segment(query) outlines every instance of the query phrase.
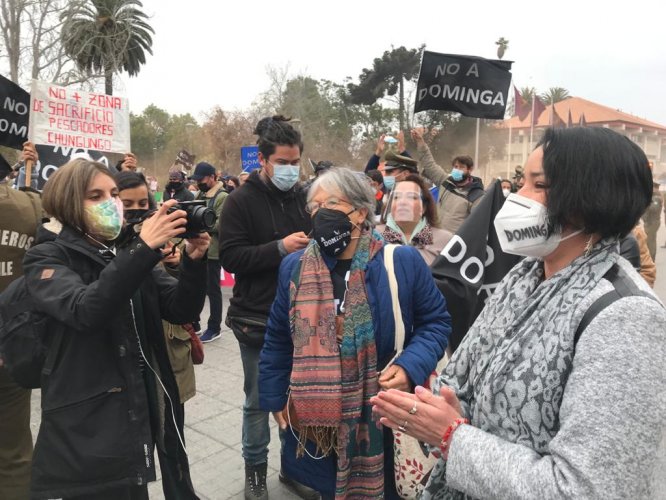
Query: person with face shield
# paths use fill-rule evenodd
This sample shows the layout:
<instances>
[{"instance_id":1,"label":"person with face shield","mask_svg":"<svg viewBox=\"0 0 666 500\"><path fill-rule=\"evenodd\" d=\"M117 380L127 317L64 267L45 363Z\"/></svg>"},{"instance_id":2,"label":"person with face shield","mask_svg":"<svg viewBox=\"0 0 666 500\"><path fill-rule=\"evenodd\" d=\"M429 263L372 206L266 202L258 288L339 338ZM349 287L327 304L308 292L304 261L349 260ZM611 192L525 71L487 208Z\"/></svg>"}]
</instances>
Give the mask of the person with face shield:
<instances>
[{"instance_id":1,"label":"person with face shield","mask_svg":"<svg viewBox=\"0 0 666 500\"><path fill-rule=\"evenodd\" d=\"M147 483L156 479L153 449L157 447L165 491L168 483L173 498L197 498L192 486L182 432L184 420L176 383L167 354L161 318L180 325L196 318L203 306L207 251L210 239L207 233L187 240L178 281L157 265L163 257L160 248L183 231L186 222L185 211L168 211L177 203L171 199L144 221L139 232L128 239L123 231L123 207L113 175L102 163L76 159L59 168L45 184L42 201L45 212L63 224L55 240L38 243L29 250L24 261L26 285L36 311L46 314L51 338L48 350L56 350L53 370L42 374L41 387L42 420L33 456L31 498L41 499L52 498L148 498Z\"/></svg>"},{"instance_id":2,"label":"person with face shield","mask_svg":"<svg viewBox=\"0 0 666 500\"><path fill-rule=\"evenodd\" d=\"M414 395L394 390L382 393L372 400L383 424L394 429L403 424L409 435L425 443L440 456L421 498L657 498L665 460L661 449L666 421L666 309L629 262L619 255L617 240L630 232L651 201L652 178L644 152L628 138L607 128L547 129L525 165L523 188L509 196L493 222L503 251L525 257L503 278L431 390L417 388Z\"/></svg>"},{"instance_id":3,"label":"person with face shield","mask_svg":"<svg viewBox=\"0 0 666 500\"><path fill-rule=\"evenodd\" d=\"M448 231L438 228L437 209L431 193L424 179L416 174L410 174L394 186L391 204L391 210L387 218L386 224L377 226L377 230L387 243L415 246L429 266L441 252L453 235Z\"/></svg>"},{"instance_id":4,"label":"person with face shield","mask_svg":"<svg viewBox=\"0 0 666 500\"><path fill-rule=\"evenodd\" d=\"M381 390L396 389L407 391L416 385L423 384L443 355L450 332L450 319L444 299L437 289L427 266L417 250L409 246L396 246L392 259L405 331L405 350L394 359L395 326L388 273L384 261L385 242L374 228L375 194L366 179L345 168L333 168L314 181L308 195L307 211L312 217L312 239L305 248L286 256L280 267L276 296L267 325L259 372L259 401L262 408L273 412L283 434L282 471L321 493L323 498L395 498L392 433L378 427L372 416L369 400Z\"/></svg>"}]
</instances>

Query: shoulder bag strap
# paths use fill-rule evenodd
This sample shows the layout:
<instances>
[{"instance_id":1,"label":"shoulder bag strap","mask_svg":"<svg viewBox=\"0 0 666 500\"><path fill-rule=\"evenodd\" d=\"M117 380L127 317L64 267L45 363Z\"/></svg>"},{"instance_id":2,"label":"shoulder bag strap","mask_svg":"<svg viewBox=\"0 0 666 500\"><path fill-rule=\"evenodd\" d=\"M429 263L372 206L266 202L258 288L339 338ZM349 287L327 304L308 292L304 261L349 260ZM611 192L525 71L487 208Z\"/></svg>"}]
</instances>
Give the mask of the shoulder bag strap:
<instances>
[{"instance_id":1,"label":"shoulder bag strap","mask_svg":"<svg viewBox=\"0 0 666 500\"><path fill-rule=\"evenodd\" d=\"M574 349L583 332L600 312L616 301L622 298L632 296L643 296L656 301L652 295L641 290L635 284L617 264L614 264L604 276L613 286L613 289L600 297L592 304L584 314L574 336Z\"/></svg>"},{"instance_id":2,"label":"shoulder bag strap","mask_svg":"<svg viewBox=\"0 0 666 500\"><path fill-rule=\"evenodd\" d=\"M394 260L394 252L397 245L393 244L386 244L384 252L384 262L387 273L392 302L392 307L395 326L394 339L394 348L396 352L394 359L401 353L404 348L405 332L398 292L398 283L395 275Z\"/></svg>"}]
</instances>

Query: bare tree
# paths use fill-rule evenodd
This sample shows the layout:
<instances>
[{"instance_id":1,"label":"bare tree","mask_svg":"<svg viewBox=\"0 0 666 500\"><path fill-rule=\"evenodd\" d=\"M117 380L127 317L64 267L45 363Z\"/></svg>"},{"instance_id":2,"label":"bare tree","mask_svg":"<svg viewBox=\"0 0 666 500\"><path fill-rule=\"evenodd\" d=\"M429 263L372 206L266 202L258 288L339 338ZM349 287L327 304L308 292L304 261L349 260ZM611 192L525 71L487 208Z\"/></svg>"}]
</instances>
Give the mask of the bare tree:
<instances>
[{"instance_id":1,"label":"bare tree","mask_svg":"<svg viewBox=\"0 0 666 500\"><path fill-rule=\"evenodd\" d=\"M65 85L86 82L99 75L86 76L80 73L65 54L60 39L61 22L60 13L67 4L67 0L0 0L0 35L5 52L0 52L0 60L5 59L8 66L10 79L17 83L26 83L30 78L39 79Z\"/></svg>"},{"instance_id":2,"label":"bare tree","mask_svg":"<svg viewBox=\"0 0 666 500\"><path fill-rule=\"evenodd\" d=\"M288 63L282 67L275 67L270 65L266 66L265 70L269 80L269 88L259 96L258 100L253 103L254 110L260 115L267 116L275 114L279 110L283 108L285 101L285 95L287 84L290 79L290 64Z\"/></svg>"}]
</instances>

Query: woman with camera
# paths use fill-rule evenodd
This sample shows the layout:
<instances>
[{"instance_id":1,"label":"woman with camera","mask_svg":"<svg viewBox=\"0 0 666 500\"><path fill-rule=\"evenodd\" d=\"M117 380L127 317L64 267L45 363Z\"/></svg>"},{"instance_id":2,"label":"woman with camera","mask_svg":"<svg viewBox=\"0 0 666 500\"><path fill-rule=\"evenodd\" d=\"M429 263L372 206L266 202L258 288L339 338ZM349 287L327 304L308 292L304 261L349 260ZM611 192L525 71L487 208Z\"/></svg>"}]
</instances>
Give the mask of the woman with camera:
<instances>
[{"instance_id":1,"label":"woman with camera","mask_svg":"<svg viewBox=\"0 0 666 500\"><path fill-rule=\"evenodd\" d=\"M147 499L147 482L156 480L152 446L156 446L162 463L161 470L168 498L196 498L189 475L189 468L182 435L183 417L176 384L166 351L161 319L181 324L195 319L203 305L209 238L206 234L187 240L179 281L171 277L158 264L162 258L161 247L183 231L186 221L184 210L168 211L176 202L168 201L144 222L138 235L118 244L123 225L123 210L115 180L104 164L77 159L57 169L43 190L43 209L64 226L55 241L40 243L29 250L24 262L27 289L37 310L49 316L51 337L49 349L58 352L51 373L42 375L42 420L35 448L32 471L31 498Z\"/></svg>"}]
</instances>

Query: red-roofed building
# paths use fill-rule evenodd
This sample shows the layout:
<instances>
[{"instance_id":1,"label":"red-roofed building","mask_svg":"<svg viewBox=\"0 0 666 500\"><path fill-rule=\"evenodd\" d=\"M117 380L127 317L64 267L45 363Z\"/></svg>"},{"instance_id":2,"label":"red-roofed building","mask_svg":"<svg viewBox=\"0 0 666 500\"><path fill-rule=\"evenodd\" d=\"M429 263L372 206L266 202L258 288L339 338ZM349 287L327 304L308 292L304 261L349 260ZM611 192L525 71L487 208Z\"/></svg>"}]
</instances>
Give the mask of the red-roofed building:
<instances>
[{"instance_id":1,"label":"red-roofed building","mask_svg":"<svg viewBox=\"0 0 666 500\"><path fill-rule=\"evenodd\" d=\"M663 171L666 167L666 127L648 120L577 97L570 97L546 108L537 118L533 133L532 144L530 144L530 122L532 117L528 114L522 121L517 115L498 124L500 128L506 129L507 139L503 167L496 160L493 170L501 172L512 171L516 165L524 165L529 154L547 127L552 123L559 127L565 127L570 119L573 125L578 126L583 116L587 126L609 128L625 135L641 147L649 159L654 162L655 170ZM511 143L508 145L509 129L511 129Z\"/></svg>"}]
</instances>

